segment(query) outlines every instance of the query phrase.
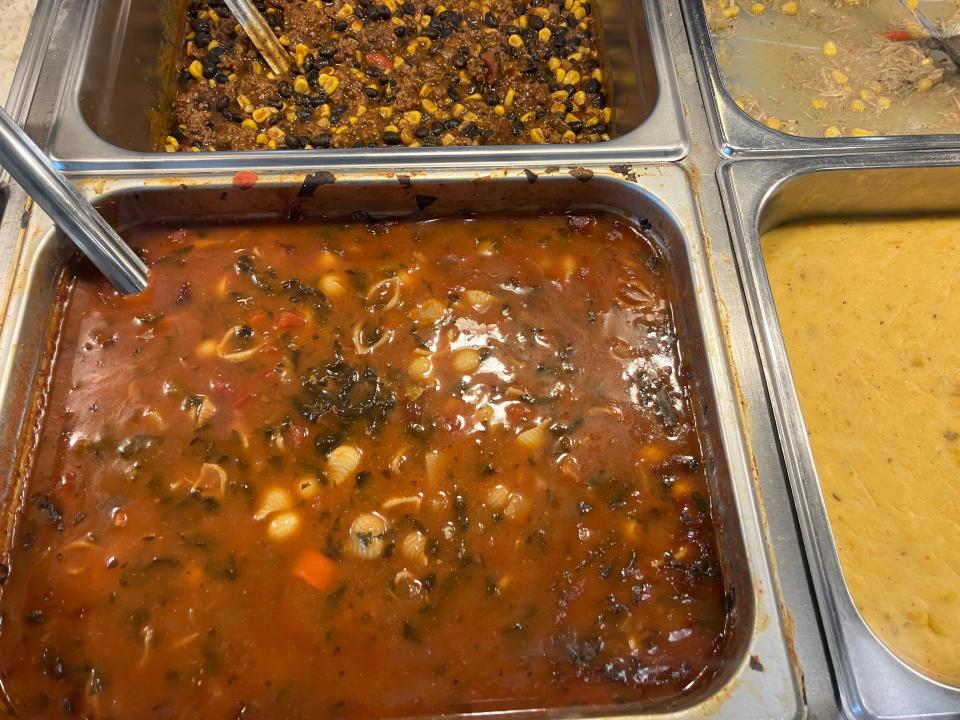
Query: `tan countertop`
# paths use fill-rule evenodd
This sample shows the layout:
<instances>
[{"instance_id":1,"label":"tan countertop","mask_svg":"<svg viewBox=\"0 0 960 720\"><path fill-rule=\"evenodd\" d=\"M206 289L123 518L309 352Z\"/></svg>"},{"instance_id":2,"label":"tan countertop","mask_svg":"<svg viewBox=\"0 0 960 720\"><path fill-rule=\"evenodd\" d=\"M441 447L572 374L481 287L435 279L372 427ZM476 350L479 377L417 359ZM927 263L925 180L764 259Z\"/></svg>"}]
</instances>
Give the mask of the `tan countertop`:
<instances>
[{"instance_id":1,"label":"tan countertop","mask_svg":"<svg viewBox=\"0 0 960 720\"><path fill-rule=\"evenodd\" d=\"M29 27L36 4L36 0L0 0L0 10L3 21L0 25L0 98L6 99Z\"/></svg>"}]
</instances>

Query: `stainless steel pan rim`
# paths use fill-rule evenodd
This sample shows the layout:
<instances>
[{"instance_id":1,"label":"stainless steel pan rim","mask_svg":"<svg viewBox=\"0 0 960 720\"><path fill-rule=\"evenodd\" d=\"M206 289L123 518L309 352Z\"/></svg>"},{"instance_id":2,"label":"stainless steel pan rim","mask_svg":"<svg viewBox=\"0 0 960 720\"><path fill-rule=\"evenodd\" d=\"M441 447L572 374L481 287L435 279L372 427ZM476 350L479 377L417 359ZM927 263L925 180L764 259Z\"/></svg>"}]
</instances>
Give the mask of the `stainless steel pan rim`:
<instances>
[{"instance_id":1,"label":"stainless steel pan rim","mask_svg":"<svg viewBox=\"0 0 960 720\"><path fill-rule=\"evenodd\" d=\"M686 157L690 147L661 0L636 0L643 12L659 95L648 116L634 129L609 141L590 144L491 146L435 148L395 148L276 151L173 153L131 151L112 144L100 137L87 123L80 106L82 76L93 49L90 41L98 13L107 0L50 0L66 4L83 2L79 30L65 28L55 41L72 46L54 116L48 151L62 171L70 173L166 172L171 173L245 168L254 165L280 170L321 166L333 168L344 167L382 168L397 167L463 167L475 164L495 164L505 167L520 167L526 164L568 164L574 162L672 161ZM632 21L629 0L614 0L624 5L627 21ZM627 50L636 58L639 49L632 45Z\"/></svg>"},{"instance_id":2,"label":"stainless steel pan rim","mask_svg":"<svg viewBox=\"0 0 960 720\"><path fill-rule=\"evenodd\" d=\"M960 134L900 135L873 136L860 138L844 137L835 139L793 136L773 130L756 121L740 109L726 88L718 61L702 0L680 0L697 71L700 78L701 91L715 145L721 154L733 158L810 155L872 154L878 152L901 152L911 150L960 150Z\"/></svg>"},{"instance_id":3,"label":"stainless steel pan rim","mask_svg":"<svg viewBox=\"0 0 960 720\"><path fill-rule=\"evenodd\" d=\"M890 181L896 174L949 172L952 183L960 176L960 153L939 153L923 155L901 153L884 157L797 158L765 161L751 160L724 163L718 174L755 335L758 341L761 362L800 523L805 548L839 686L841 703L849 716L860 718L960 718L960 690L931 678L909 666L882 644L860 615L845 582L817 474L760 245L760 232L792 219L830 216L915 214L924 212L924 201L904 195L891 200L889 194L876 193L875 200L866 198L871 179ZM825 197L813 201L792 215L775 205L781 192L786 192L792 182L822 178L830 174L860 184L866 214L851 203L845 207L842 192L834 188L823 190ZM925 212L946 212L950 204L950 193L944 189ZM783 217L765 222L770 211ZM954 212L960 207L954 196Z\"/></svg>"},{"instance_id":4,"label":"stainless steel pan rim","mask_svg":"<svg viewBox=\"0 0 960 720\"><path fill-rule=\"evenodd\" d=\"M678 287L684 297L678 298L678 327L685 326L702 364L701 400L716 442L709 444L725 477L713 486L721 510L731 519L726 532L721 522L721 541L734 552L733 560L741 564L746 596L736 599L744 607L743 628L726 669L706 697L693 697L688 705L644 716L678 720L740 720L803 717L804 707L775 584L748 459L744 429L731 372L703 235L688 174L676 165L635 166L630 173L619 174L601 166L589 168L593 178L585 180L582 170L551 172L537 167L535 183L525 171L503 171L485 176L469 170L427 171L401 182L391 174L350 173L334 177L336 182L312 188L318 198L327 193L352 193L366 187L364 206L372 206L371 197L385 199L383 213L396 214L399 207L416 213L415 195L424 191L439 196L437 215L464 207L462 198L488 196L488 210L503 206L501 197L514 196L520 212L543 188L543 207L549 210L572 206L605 207L628 214L649 214L655 231L672 238L672 251L688 280ZM8 438L14 418L6 411L15 404L14 379L18 372L32 375L34 366L24 354L38 356L40 349L20 341L25 321L36 316L37 290L50 282L56 268L48 260L64 258L67 246L52 231L47 220L35 215L27 232L27 245L18 265L7 321L0 330L0 404L0 436ZM245 191L234 189L232 174L184 178L130 177L81 181L82 190L109 215L118 213L117 198L133 198L133 210L149 195L160 196L158 218L166 211L175 217L188 194L207 192L206 198L217 198L225 190L238 196ZM263 175L251 191L278 189L294 200L303 187L304 175ZM254 214L259 206L250 193L241 198ZM329 202L341 212L350 210L333 194ZM453 191L445 204L444 187Z\"/></svg>"}]
</instances>

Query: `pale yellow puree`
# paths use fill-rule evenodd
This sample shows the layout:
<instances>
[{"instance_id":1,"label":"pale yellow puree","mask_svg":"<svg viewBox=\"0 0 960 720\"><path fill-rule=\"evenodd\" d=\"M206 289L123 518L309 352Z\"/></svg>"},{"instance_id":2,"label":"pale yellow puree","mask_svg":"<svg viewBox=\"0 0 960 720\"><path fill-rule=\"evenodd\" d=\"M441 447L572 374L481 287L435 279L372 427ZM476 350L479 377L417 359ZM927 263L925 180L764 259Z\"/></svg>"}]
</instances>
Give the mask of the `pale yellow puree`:
<instances>
[{"instance_id":1,"label":"pale yellow puree","mask_svg":"<svg viewBox=\"0 0 960 720\"><path fill-rule=\"evenodd\" d=\"M960 686L960 216L809 221L776 228L763 237L762 246L796 384L845 578L854 600L870 628L891 651L920 672L948 684Z\"/></svg>"}]
</instances>

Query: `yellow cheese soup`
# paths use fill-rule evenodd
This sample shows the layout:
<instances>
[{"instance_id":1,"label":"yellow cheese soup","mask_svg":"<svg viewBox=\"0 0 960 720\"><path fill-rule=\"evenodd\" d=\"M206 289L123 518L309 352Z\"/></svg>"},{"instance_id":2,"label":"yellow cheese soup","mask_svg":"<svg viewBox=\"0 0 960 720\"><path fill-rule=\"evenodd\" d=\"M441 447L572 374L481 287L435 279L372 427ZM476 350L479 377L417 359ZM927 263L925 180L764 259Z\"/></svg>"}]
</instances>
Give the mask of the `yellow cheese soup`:
<instances>
[{"instance_id":1,"label":"yellow cheese soup","mask_svg":"<svg viewBox=\"0 0 960 720\"><path fill-rule=\"evenodd\" d=\"M901 659L924 674L951 685L960 686L960 306L960 216L810 221L781 226L763 236L762 246L795 381L845 578L857 607L874 633Z\"/></svg>"}]
</instances>

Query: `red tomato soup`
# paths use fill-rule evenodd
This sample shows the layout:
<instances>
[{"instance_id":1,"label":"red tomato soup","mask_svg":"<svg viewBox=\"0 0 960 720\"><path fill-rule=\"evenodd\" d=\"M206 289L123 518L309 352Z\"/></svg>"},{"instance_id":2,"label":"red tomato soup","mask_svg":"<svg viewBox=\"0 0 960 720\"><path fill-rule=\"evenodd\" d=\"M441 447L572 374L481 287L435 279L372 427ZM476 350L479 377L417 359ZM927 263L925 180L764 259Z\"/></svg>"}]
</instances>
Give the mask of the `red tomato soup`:
<instances>
[{"instance_id":1,"label":"red tomato soup","mask_svg":"<svg viewBox=\"0 0 960 720\"><path fill-rule=\"evenodd\" d=\"M7 699L22 717L161 718L370 718L636 702L660 704L709 683L724 659L731 624L689 380L672 320L670 270L654 242L617 217L600 215L353 224L314 222L141 227L126 234L150 262L151 286L139 297L122 297L89 270L73 268L63 278L57 340L2 595L0 666Z\"/></svg>"}]
</instances>

